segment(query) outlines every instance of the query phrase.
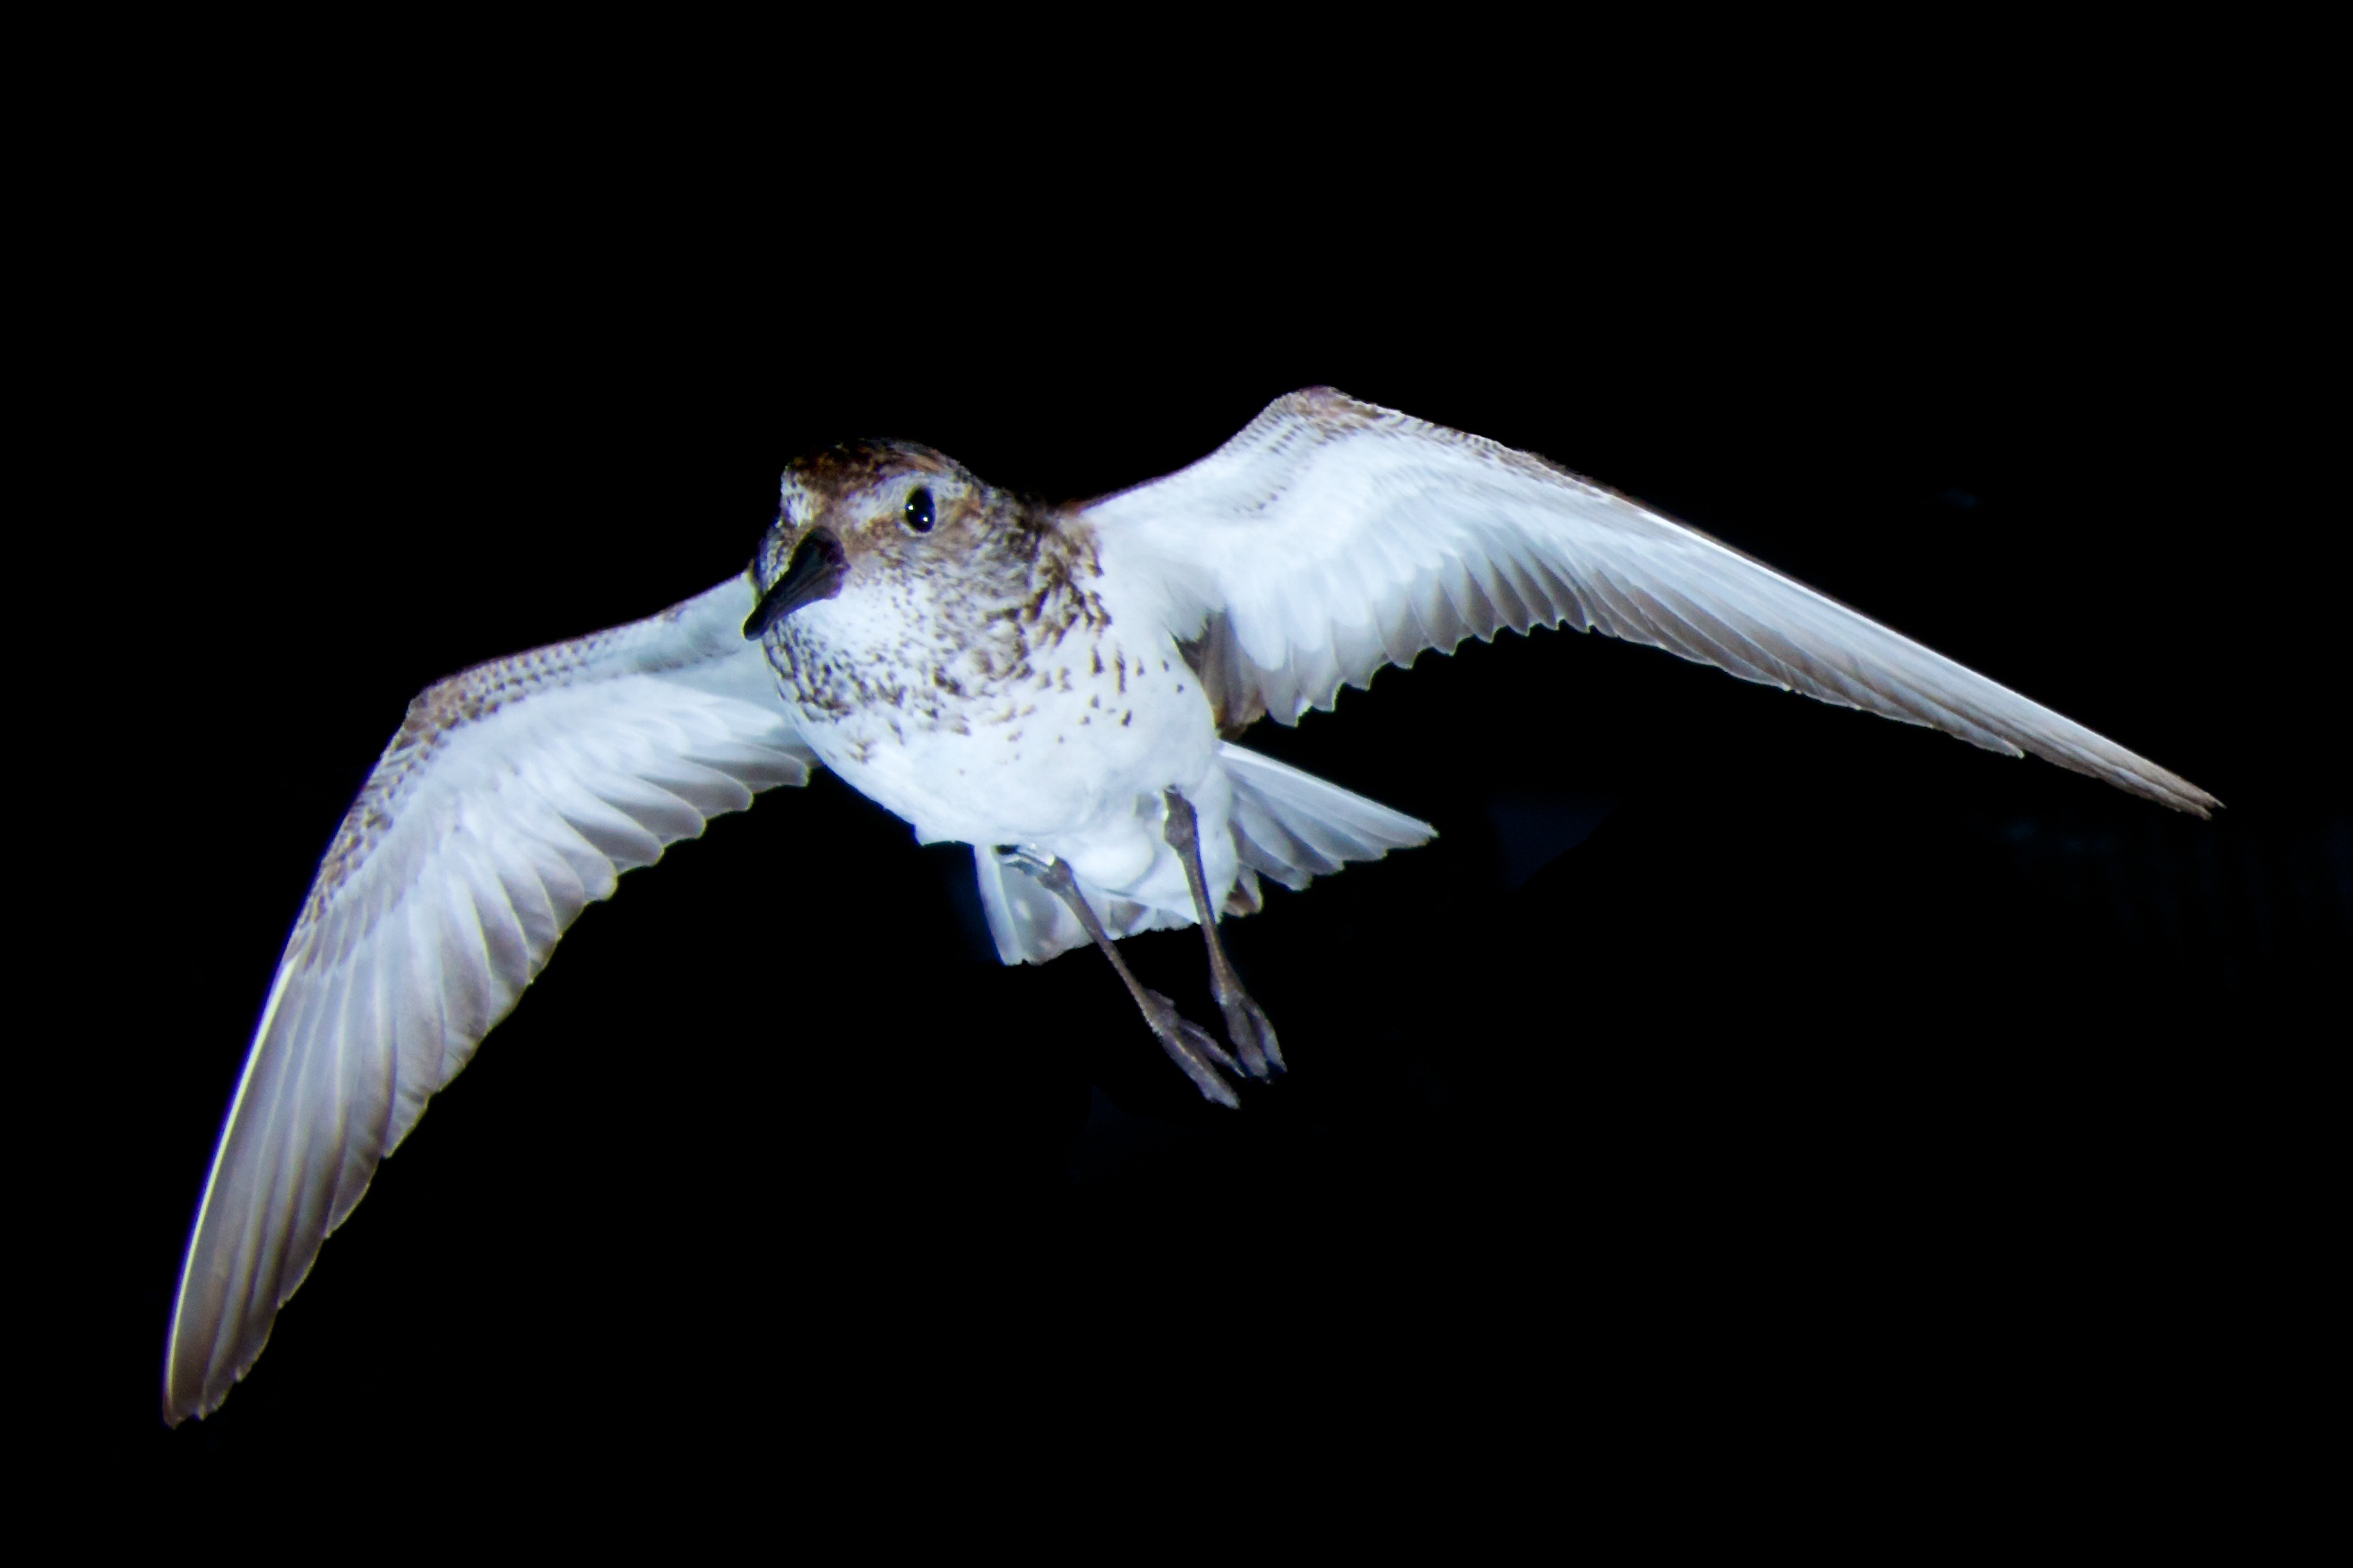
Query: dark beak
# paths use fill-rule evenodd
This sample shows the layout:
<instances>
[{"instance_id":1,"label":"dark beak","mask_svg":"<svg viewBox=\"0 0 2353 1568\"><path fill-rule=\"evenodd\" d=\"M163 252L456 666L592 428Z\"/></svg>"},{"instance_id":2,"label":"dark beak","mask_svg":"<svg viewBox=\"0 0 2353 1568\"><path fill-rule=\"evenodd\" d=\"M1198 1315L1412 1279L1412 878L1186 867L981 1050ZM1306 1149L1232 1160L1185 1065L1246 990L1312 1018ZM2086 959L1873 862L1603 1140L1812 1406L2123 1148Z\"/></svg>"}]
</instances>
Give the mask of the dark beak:
<instances>
[{"instance_id":1,"label":"dark beak","mask_svg":"<svg viewBox=\"0 0 2353 1568\"><path fill-rule=\"evenodd\" d=\"M834 533L818 527L801 539L786 567L765 594L742 628L745 640L758 640L773 626L806 605L837 595L847 570L846 555Z\"/></svg>"}]
</instances>

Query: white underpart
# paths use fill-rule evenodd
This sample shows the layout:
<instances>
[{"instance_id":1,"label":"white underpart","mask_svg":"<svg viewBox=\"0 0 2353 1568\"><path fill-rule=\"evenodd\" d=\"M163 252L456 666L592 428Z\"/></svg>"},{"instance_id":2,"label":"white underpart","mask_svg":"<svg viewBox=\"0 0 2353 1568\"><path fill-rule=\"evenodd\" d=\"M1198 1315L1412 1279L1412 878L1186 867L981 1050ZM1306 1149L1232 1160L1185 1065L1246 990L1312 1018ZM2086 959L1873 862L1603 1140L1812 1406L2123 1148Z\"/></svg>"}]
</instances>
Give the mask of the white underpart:
<instances>
[{"instance_id":1,"label":"white underpart","mask_svg":"<svg viewBox=\"0 0 2353 1568\"><path fill-rule=\"evenodd\" d=\"M955 726L922 721L902 706L879 705L841 715L801 713L799 731L821 760L860 791L912 824L920 841L1020 847L1065 860L1091 894L1126 900L1189 922L1192 906L1181 863L1163 837L1166 791L1182 792L1199 814L1205 870L1214 897L1224 899L1239 867L1227 831L1228 792L1208 700L1150 604L1108 580L1097 585L1111 624L1099 634L1076 627L1059 643L1031 650L1035 674L999 700L972 704ZM883 681L927 685L929 669L915 663L893 674L894 650L905 642L905 616L928 613L926 583L911 589L851 589L796 612L797 632L856 654ZM964 672L976 689L982 678Z\"/></svg>"},{"instance_id":2,"label":"white underpart","mask_svg":"<svg viewBox=\"0 0 2353 1568\"><path fill-rule=\"evenodd\" d=\"M1245 909L1257 904L1257 879L1263 875L1296 890L1348 863L1379 858L1390 851L1421 845L1436 835L1431 826L1234 744L1219 746L1219 794L1228 804L1220 816L1229 827L1212 837L1203 826L1205 866L1231 863L1232 878L1221 883L1214 872L1204 879L1227 889L1217 901L1225 910L1235 880L1246 884ZM1061 900L1016 867L1007 867L991 847L975 847L976 870L989 925L1002 961L1039 963L1089 942L1089 936ZM1082 881L1082 889L1113 937L1196 923L1189 900L1180 907L1136 902ZM1211 857L1221 848L1229 859L1221 863Z\"/></svg>"}]
</instances>

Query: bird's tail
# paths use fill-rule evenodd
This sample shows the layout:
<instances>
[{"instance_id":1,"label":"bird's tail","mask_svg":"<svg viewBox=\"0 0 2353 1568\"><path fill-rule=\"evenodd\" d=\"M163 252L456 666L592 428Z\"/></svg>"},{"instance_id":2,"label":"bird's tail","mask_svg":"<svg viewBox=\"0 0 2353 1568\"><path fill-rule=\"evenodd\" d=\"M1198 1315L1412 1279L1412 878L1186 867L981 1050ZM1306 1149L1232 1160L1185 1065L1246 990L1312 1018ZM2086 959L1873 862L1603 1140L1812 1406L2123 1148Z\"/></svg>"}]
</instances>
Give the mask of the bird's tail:
<instances>
[{"instance_id":1,"label":"bird's tail","mask_svg":"<svg viewBox=\"0 0 2353 1568\"><path fill-rule=\"evenodd\" d=\"M1091 939L1075 916L1056 894L1025 871L999 858L996 851L986 846L974 846L976 870L982 903L1002 963L1043 963L1061 952L1088 944ZM1194 923L1189 918L1110 893L1080 879L1077 886L1110 935L1115 939L1148 930L1178 928Z\"/></svg>"},{"instance_id":2,"label":"bird's tail","mask_svg":"<svg viewBox=\"0 0 2353 1568\"><path fill-rule=\"evenodd\" d=\"M1352 861L1377 859L1392 849L1416 847L1436 836L1434 827L1296 769L1229 743L1220 750L1232 793L1231 829L1241 871L1222 911L1229 916L1255 912L1260 906L1258 879L1261 874L1294 889ZM1004 862L988 847L975 847L978 887L993 937L1004 963L1039 963L1089 942L1086 933L1059 898L1028 874ZM1119 897L1081 882L1081 889L1112 937L1194 923L1182 915Z\"/></svg>"},{"instance_id":3,"label":"bird's tail","mask_svg":"<svg viewBox=\"0 0 2353 1568\"><path fill-rule=\"evenodd\" d=\"M1253 873L1267 876L1295 890L1315 877L1335 871L1347 862L1380 858L1390 850L1417 847L1437 836L1431 826L1293 768L1227 742L1220 750L1235 798L1230 818L1238 854L1250 881ZM1256 907L1254 885L1249 907Z\"/></svg>"}]
</instances>

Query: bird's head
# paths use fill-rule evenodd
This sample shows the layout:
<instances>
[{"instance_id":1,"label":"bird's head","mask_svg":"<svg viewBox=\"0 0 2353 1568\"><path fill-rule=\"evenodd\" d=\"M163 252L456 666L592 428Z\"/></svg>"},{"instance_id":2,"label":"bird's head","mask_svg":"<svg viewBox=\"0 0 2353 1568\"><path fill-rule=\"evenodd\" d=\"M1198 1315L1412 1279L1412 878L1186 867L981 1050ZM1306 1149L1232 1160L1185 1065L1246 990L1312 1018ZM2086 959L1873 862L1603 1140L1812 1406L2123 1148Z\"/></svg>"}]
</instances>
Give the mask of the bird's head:
<instances>
[{"instance_id":1,"label":"bird's head","mask_svg":"<svg viewBox=\"0 0 2353 1568\"><path fill-rule=\"evenodd\" d=\"M743 629L746 639L757 639L801 607L862 587L878 586L958 565L974 554L988 531L997 499L988 488L942 453L912 442L871 441L839 446L793 463L783 474L777 518L761 542L750 568L759 600Z\"/></svg>"}]
</instances>

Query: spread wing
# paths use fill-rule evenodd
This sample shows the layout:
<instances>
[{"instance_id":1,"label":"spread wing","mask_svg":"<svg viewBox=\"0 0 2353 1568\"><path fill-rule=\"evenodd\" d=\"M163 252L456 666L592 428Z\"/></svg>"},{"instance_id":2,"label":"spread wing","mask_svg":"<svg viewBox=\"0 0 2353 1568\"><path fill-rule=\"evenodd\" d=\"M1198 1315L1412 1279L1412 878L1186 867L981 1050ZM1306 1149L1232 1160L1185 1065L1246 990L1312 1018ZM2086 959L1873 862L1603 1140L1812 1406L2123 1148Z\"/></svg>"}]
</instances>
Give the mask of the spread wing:
<instances>
[{"instance_id":1,"label":"spread wing","mask_svg":"<svg viewBox=\"0 0 2353 1568\"><path fill-rule=\"evenodd\" d=\"M758 647L739 634L754 593L741 577L645 621L480 667L438 683L417 699L335 836L283 954L223 1131L184 1266L167 1354L164 1413L170 1423L214 1409L260 1353L275 1317L389 1153L545 963L560 935L586 903L611 896L617 872L655 861L669 842L700 835L708 817L745 807L759 789L805 782L814 759L800 744Z\"/></svg>"},{"instance_id":2,"label":"spread wing","mask_svg":"<svg viewBox=\"0 0 2353 1568\"><path fill-rule=\"evenodd\" d=\"M2220 803L2202 790L2090 731L1682 523L1530 455L1316 387L1280 398L1216 453L1180 472L1090 504L1105 568L1159 584L1168 624L1188 648L1228 730L1267 712L1288 724L1311 707L1331 707L1342 684L1365 685L1378 668L1503 629L1563 623L1654 646L1759 682L1927 726L2010 756L2024 752L2201 817Z\"/></svg>"}]
</instances>

